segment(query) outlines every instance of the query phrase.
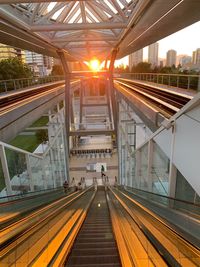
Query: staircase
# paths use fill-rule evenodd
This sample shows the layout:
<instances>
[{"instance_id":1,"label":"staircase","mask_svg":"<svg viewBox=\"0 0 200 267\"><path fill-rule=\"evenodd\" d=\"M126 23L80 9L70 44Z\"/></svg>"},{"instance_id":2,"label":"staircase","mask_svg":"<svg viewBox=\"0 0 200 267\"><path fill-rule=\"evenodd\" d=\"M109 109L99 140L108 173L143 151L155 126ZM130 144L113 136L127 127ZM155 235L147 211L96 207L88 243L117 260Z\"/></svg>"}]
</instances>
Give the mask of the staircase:
<instances>
[{"instance_id":1,"label":"staircase","mask_svg":"<svg viewBox=\"0 0 200 267\"><path fill-rule=\"evenodd\" d=\"M103 187L98 187L98 190L91 206L81 229L75 241L70 254L64 266L71 267L121 267L121 262L119 256L118 249L113 235L111 221L108 206L106 200L105 191Z\"/></svg>"}]
</instances>

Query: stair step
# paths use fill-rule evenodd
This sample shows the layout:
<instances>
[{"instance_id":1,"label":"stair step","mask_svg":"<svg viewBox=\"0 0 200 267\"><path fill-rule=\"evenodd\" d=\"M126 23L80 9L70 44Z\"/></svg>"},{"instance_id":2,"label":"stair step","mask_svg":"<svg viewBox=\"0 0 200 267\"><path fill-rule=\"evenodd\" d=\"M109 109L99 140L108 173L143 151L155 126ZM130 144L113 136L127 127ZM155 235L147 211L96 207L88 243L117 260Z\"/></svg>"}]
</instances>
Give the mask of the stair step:
<instances>
[{"instance_id":1,"label":"stair step","mask_svg":"<svg viewBox=\"0 0 200 267\"><path fill-rule=\"evenodd\" d=\"M82 256L80 255L76 257L77 256L71 256L68 262L68 264L87 264L97 264L102 263L100 264L115 263L119 263L120 261L119 257L118 255L114 255L110 254L112 255L101 256L103 255L90 255Z\"/></svg>"},{"instance_id":2,"label":"stair step","mask_svg":"<svg viewBox=\"0 0 200 267\"><path fill-rule=\"evenodd\" d=\"M107 238L105 239L109 238L113 238L113 236L112 232L107 232L97 233L99 232L92 233L89 232L85 233L80 233L78 237L79 238Z\"/></svg>"},{"instance_id":3,"label":"stair step","mask_svg":"<svg viewBox=\"0 0 200 267\"><path fill-rule=\"evenodd\" d=\"M77 242L86 243L99 242L99 243L103 242L102 243L106 241L112 241L114 240L113 237L105 238L96 238L95 236L91 238L84 237L80 237L80 239L78 235Z\"/></svg>"},{"instance_id":4,"label":"stair step","mask_svg":"<svg viewBox=\"0 0 200 267\"><path fill-rule=\"evenodd\" d=\"M118 255L118 251L116 247L112 247L104 248L105 247L97 248L87 248L87 244L85 247L85 248L80 249L80 248L73 249L72 253L70 254L73 256L78 256L95 255Z\"/></svg>"},{"instance_id":5,"label":"stair step","mask_svg":"<svg viewBox=\"0 0 200 267\"><path fill-rule=\"evenodd\" d=\"M113 240L109 242L106 242L104 239L104 242L98 243L93 242L87 243L82 242L80 243L76 242L78 243L75 243L73 248L76 249L87 248L85 247L93 249L98 248L110 248L115 247L115 242Z\"/></svg>"},{"instance_id":6,"label":"stair step","mask_svg":"<svg viewBox=\"0 0 200 267\"><path fill-rule=\"evenodd\" d=\"M84 228L79 232L82 233L112 233L112 228L100 229L102 228L97 229L93 228Z\"/></svg>"},{"instance_id":7,"label":"stair step","mask_svg":"<svg viewBox=\"0 0 200 267\"><path fill-rule=\"evenodd\" d=\"M69 267L121 267L121 264L117 263L110 263L104 264L106 263L101 264L100 262L100 264L94 263L96 264L90 263L92 264L88 263L86 264L68 264L64 266Z\"/></svg>"}]
</instances>

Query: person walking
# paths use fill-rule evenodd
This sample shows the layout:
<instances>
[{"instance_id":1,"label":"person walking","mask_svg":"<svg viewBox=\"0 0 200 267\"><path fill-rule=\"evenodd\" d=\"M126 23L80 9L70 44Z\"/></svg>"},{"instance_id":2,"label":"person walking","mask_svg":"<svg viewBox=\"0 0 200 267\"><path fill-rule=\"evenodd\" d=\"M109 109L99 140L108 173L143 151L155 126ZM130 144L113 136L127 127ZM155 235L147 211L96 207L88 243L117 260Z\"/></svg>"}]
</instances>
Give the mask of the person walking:
<instances>
[{"instance_id":1,"label":"person walking","mask_svg":"<svg viewBox=\"0 0 200 267\"><path fill-rule=\"evenodd\" d=\"M105 169L103 165L101 165L101 178L105 177L106 176L104 172L105 172Z\"/></svg>"},{"instance_id":2,"label":"person walking","mask_svg":"<svg viewBox=\"0 0 200 267\"><path fill-rule=\"evenodd\" d=\"M63 184L64 192L65 193L67 193L69 188L69 185L67 181L65 180Z\"/></svg>"}]
</instances>

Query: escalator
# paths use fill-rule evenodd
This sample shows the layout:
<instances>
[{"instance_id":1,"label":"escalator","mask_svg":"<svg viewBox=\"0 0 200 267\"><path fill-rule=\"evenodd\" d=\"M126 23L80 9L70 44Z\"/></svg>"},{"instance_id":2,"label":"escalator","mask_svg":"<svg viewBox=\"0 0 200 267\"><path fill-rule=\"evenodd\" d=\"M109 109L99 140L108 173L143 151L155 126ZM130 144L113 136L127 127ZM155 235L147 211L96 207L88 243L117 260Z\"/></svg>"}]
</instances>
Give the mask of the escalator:
<instances>
[{"instance_id":1,"label":"escalator","mask_svg":"<svg viewBox=\"0 0 200 267\"><path fill-rule=\"evenodd\" d=\"M103 187L98 187L98 190L94 199L90 207L89 211L77 237L74 243L70 254L65 263L65 266L70 267L87 267L91 266L100 267L120 267L121 263L117 247L113 233L111 221L108 206L105 195L105 191Z\"/></svg>"}]
</instances>

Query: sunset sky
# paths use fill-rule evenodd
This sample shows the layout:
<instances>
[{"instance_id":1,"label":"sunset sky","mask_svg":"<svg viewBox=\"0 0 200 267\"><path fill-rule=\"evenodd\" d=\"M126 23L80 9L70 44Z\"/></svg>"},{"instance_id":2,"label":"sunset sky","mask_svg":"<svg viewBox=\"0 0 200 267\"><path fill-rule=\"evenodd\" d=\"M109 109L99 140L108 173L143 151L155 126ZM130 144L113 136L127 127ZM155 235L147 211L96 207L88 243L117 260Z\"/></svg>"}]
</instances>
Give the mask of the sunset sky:
<instances>
[{"instance_id":1,"label":"sunset sky","mask_svg":"<svg viewBox=\"0 0 200 267\"><path fill-rule=\"evenodd\" d=\"M159 45L159 58L166 58L166 54L168 50L173 49L177 51L177 55L184 54L186 54L192 56L192 52L198 48L200 48L200 21L179 31L165 38L158 41ZM117 64L116 65L124 64L128 65L128 57L123 58L125 59L118 60ZM145 47L143 53L143 59L146 60L148 56L148 49L149 48Z\"/></svg>"}]
</instances>

